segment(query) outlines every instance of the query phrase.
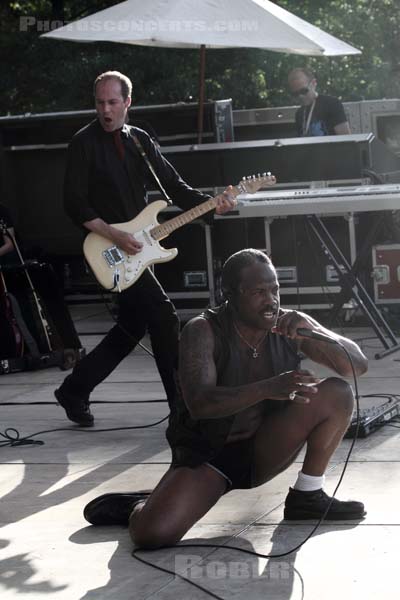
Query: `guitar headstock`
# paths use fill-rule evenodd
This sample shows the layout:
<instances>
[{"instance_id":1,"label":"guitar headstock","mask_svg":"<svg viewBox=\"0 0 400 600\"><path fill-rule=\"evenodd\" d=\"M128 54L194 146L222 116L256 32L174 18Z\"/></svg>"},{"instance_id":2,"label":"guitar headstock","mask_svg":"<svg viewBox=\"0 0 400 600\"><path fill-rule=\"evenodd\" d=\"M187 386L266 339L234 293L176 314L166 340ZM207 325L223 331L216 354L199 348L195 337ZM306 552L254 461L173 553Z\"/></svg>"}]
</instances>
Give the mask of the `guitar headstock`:
<instances>
[{"instance_id":1,"label":"guitar headstock","mask_svg":"<svg viewBox=\"0 0 400 600\"><path fill-rule=\"evenodd\" d=\"M237 186L237 187L241 193L245 193L252 194L256 193L261 188L273 185L276 183L276 178L269 172L266 173L244 177Z\"/></svg>"}]
</instances>

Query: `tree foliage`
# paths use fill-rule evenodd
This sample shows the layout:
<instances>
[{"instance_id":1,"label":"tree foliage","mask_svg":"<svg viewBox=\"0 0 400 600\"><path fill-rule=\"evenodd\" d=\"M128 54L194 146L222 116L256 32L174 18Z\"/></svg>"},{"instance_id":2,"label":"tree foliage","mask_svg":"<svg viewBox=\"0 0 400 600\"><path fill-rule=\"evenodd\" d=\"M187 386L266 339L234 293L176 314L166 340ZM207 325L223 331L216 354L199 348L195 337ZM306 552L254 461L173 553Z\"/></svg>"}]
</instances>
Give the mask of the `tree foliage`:
<instances>
[{"instance_id":1,"label":"tree foliage","mask_svg":"<svg viewBox=\"0 0 400 600\"><path fill-rule=\"evenodd\" d=\"M160 49L109 43L82 44L44 39L39 36L53 24L77 19L117 3L109 0L9 0L0 7L1 26L0 61L3 89L0 99L0 114L72 110L91 108L93 104L91 86L93 80L101 72L108 69L118 69L128 74L134 82L134 101L139 104L156 104L198 99L198 51L192 50ZM206 96L211 99L233 98L234 108L246 108L292 104L286 85L287 72L294 66L307 65L317 72L320 89L338 96L345 100L356 100L400 96L400 21L399 0L301 0L280 0L276 3L317 26L362 50L362 55L336 58L309 58L251 49L219 50L208 50L206 69Z\"/></svg>"}]
</instances>

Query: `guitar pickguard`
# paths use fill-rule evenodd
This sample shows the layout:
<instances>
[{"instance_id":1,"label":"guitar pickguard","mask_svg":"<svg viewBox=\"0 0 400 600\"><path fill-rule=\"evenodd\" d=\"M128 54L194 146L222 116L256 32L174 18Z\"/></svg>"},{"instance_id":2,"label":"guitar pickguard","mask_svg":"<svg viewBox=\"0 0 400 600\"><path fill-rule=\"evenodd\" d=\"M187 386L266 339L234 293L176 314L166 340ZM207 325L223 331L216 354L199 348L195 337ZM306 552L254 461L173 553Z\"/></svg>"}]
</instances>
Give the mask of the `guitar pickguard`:
<instances>
[{"instance_id":1,"label":"guitar pickguard","mask_svg":"<svg viewBox=\"0 0 400 600\"><path fill-rule=\"evenodd\" d=\"M110 284L108 289L115 289L121 291L133 284L141 275L146 268L152 264L171 260L175 257L177 253L176 249L164 249L157 241L152 238L150 231L155 227L156 223L150 223L142 231L132 232L136 240L143 244L142 250L136 255L128 255L115 245L106 247L101 251L102 259L102 269L109 271Z\"/></svg>"}]
</instances>

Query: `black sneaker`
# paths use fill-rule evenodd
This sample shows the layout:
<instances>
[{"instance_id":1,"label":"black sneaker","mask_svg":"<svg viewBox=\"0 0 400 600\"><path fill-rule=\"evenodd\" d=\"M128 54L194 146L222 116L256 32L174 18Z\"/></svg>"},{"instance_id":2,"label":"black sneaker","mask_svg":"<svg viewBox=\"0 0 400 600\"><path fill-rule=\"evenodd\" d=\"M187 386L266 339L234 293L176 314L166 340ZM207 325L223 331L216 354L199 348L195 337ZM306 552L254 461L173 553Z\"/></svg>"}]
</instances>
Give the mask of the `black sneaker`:
<instances>
[{"instance_id":1,"label":"black sneaker","mask_svg":"<svg viewBox=\"0 0 400 600\"><path fill-rule=\"evenodd\" d=\"M300 491L289 487L289 492L285 500L284 517L287 520L297 520L320 519L324 513L331 499L322 489L308 492ZM324 518L328 520L347 520L360 519L364 517L366 513L363 503L356 501L341 501L334 498L328 512Z\"/></svg>"},{"instance_id":2,"label":"black sneaker","mask_svg":"<svg viewBox=\"0 0 400 600\"><path fill-rule=\"evenodd\" d=\"M90 501L85 507L83 513L85 519L93 525L121 525L128 526L130 515L135 505L139 502L148 498L151 492L149 489L144 491L129 493L110 493L104 494Z\"/></svg>"},{"instance_id":3,"label":"black sneaker","mask_svg":"<svg viewBox=\"0 0 400 600\"><path fill-rule=\"evenodd\" d=\"M83 398L69 393L62 388L64 384L53 392L59 404L65 409L67 418L83 427L89 427L94 425L94 417L90 410L88 397Z\"/></svg>"}]
</instances>

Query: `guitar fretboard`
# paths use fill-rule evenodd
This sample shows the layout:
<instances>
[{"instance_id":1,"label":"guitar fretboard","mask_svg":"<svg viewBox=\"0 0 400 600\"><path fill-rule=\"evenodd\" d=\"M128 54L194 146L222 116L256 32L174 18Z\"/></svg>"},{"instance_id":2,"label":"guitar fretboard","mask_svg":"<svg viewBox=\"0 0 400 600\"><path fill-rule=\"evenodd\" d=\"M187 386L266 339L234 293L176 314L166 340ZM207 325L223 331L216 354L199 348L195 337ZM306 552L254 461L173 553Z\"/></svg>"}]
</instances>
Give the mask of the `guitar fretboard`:
<instances>
[{"instance_id":1,"label":"guitar fretboard","mask_svg":"<svg viewBox=\"0 0 400 600\"><path fill-rule=\"evenodd\" d=\"M185 225L207 213L215 208L217 204L216 198L212 198L175 217L153 228L150 233L154 240L161 240L165 238L177 229L184 225ZM240 192L236 186L232 191L233 195L237 196Z\"/></svg>"}]
</instances>

